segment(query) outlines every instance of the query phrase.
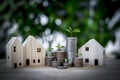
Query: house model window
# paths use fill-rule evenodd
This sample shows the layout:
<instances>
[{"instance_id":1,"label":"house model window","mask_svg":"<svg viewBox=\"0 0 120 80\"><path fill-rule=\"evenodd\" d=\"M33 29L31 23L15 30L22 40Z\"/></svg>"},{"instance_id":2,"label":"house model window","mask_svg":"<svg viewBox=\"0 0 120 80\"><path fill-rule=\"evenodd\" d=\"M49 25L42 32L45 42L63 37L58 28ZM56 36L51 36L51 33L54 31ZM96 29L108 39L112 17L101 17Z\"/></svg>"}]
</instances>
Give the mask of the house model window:
<instances>
[{"instance_id":1,"label":"house model window","mask_svg":"<svg viewBox=\"0 0 120 80\"><path fill-rule=\"evenodd\" d=\"M35 59L34 58L33 63L35 63Z\"/></svg>"},{"instance_id":2,"label":"house model window","mask_svg":"<svg viewBox=\"0 0 120 80\"><path fill-rule=\"evenodd\" d=\"M16 48L15 45L13 51L16 52Z\"/></svg>"},{"instance_id":3,"label":"house model window","mask_svg":"<svg viewBox=\"0 0 120 80\"><path fill-rule=\"evenodd\" d=\"M88 63L89 63L89 59L85 59L85 62Z\"/></svg>"},{"instance_id":4,"label":"house model window","mask_svg":"<svg viewBox=\"0 0 120 80\"><path fill-rule=\"evenodd\" d=\"M37 48L37 52L41 52L41 48Z\"/></svg>"},{"instance_id":5,"label":"house model window","mask_svg":"<svg viewBox=\"0 0 120 80\"><path fill-rule=\"evenodd\" d=\"M19 63L19 66L23 65L21 64L23 63Z\"/></svg>"},{"instance_id":6,"label":"house model window","mask_svg":"<svg viewBox=\"0 0 120 80\"><path fill-rule=\"evenodd\" d=\"M85 51L89 51L89 47L85 47Z\"/></svg>"},{"instance_id":7,"label":"house model window","mask_svg":"<svg viewBox=\"0 0 120 80\"><path fill-rule=\"evenodd\" d=\"M38 63L40 63L40 59L38 59Z\"/></svg>"},{"instance_id":8,"label":"house model window","mask_svg":"<svg viewBox=\"0 0 120 80\"><path fill-rule=\"evenodd\" d=\"M8 58L9 60L9 55Z\"/></svg>"}]
</instances>

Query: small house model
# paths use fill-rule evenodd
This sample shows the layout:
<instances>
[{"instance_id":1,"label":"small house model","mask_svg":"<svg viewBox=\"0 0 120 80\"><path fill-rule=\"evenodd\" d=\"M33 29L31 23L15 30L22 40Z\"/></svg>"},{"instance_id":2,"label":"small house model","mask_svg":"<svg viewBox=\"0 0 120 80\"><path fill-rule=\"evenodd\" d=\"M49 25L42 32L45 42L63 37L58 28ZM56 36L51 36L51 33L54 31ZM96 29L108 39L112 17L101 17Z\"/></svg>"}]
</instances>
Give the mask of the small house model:
<instances>
[{"instance_id":1,"label":"small house model","mask_svg":"<svg viewBox=\"0 0 120 80\"><path fill-rule=\"evenodd\" d=\"M6 60L7 66L8 67L12 68L23 67L23 50L21 42L19 41L17 37L12 37L9 41L7 45L6 46L6 54L7 62Z\"/></svg>"},{"instance_id":2,"label":"small house model","mask_svg":"<svg viewBox=\"0 0 120 80\"><path fill-rule=\"evenodd\" d=\"M85 64L92 65L104 65L104 48L94 39L92 39L90 40L80 48L78 50L78 54L83 54L82 55L83 59L83 63ZM79 56L80 55L78 55L78 56Z\"/></svg>"},{"instance_id":3,"label":"small house model","mask_svg":"<svg viewBox=\"0 0 120 80\"><path fill-rule=\"evenodd\" d=\"M44 65L45 63L45 51L38 41L32 36L28 36L26 40L24 41L23 46L24 62L24 66L38 65Z\"/></svg>"}]
</instances>

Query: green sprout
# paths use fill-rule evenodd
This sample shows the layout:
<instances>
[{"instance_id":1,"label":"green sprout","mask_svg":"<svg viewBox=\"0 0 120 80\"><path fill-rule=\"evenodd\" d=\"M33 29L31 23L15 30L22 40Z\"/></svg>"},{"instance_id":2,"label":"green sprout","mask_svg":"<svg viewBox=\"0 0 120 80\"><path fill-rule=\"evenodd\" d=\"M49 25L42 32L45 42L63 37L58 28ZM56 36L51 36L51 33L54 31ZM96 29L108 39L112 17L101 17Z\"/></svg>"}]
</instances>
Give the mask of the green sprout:
<instances>
[{"instance_id":1,"label":"green sprout","mask_svg":"<svg viewBox=\"0 0 120 80\"><path fill-rule=\"evenodd\" d=\"M68 59L68 63L72 62L72 59Z\"/></svg>"},{"instance_id":2,"label":"green sprout","mask_svg":"<svg viewBox=\"0 0 120 80\"><path fill-rule=\"evenodd\" d=\"M59 44L57 44L56 48L57 46L58 50L64 49L65 48L62 44L62 46Z\"/></svg>"},{"instance_id":3,"label":"green sprout","mask_svg":"<svg viewBox=\"0 0 120 80\"><path fill-rule=\"evenodd\" d=\"M53 48L48 48L47 51L53 51Z\"/></svg>"},{"instance_id":4,"label":"green sprout","mask_svg":"<svg viewBox=\"0 0 120 80\"><path fill-rule=\"evenodd\" d=\"M78 53L77 54L76 52L75 57L78 57Z\"/></svg>"},{"instance_id":5,"label":"green sprout","mask_svg":"<svg viewBox=\"0 0 120 80\"><path fill-rule=\"evenodd\" d=\"M52 56L53 54L52 50L53 52L53 48L48 48L46 53L47 53L48 56Z\"/></svg>"},{"instance_id":6,"label":"green sprout","mask_svg":"<svg viewBox=\"0 0 120 80\"><path fill-rule=\"evenodd\" d=\"M68 61L67 57L66 59L65 57L65 63L69 62Z\"/></svg>"},{"instance_id":7,"label":"green sprout","mask_svg":"<svg viewBox=\"0 0 120 80\"><path fill-rule=\"evenodd\" d=\"M82 53L79 53L78 56L81 57L82 57Z\"/></svg>"},{"instance_id":8,"label":"green sprout","mask_svg":"<svg viewBox=\"0 0 120 80\"><path fill-rule=\"evenodd\" d=\"M80 31L81 30L77 28L73 29L70 27L66 28L65 31L68 31L66 32L70 33L71 37L73 36L73 33L79 33Z\"/></svg>"}]
</instances>

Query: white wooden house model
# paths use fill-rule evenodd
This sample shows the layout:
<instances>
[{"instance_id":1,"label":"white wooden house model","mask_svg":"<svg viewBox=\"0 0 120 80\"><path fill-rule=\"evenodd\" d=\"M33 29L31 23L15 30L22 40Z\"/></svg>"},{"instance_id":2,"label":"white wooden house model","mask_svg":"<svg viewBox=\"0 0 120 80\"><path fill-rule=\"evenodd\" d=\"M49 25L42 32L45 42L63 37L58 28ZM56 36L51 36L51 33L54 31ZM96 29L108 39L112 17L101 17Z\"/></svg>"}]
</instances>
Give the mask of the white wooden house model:
<instances>
[{"instance_id":1,"label":"white wooden house model","mask_svg":"<svg viewBox=\"0 0 120 80\"><path fill-rule=\"evenodd\" d=\"M17 37L12 37L9 41L6 46L6 59L7 67L13 68L22 67L23 67L23 50L21 42L19 41Z\"/></svg>"},{"instance_id":2,"label":"white wooden house model","mask_svg":"<svg viewBox=\"0 0 120 80\"><path fill-rule=\"evenodd\" d=\"M82 54L83 59L83 63L85 64L92 65L104 65L104 48L94 39L92 39L90 40L80 48L78 50L78 55L80 58L79 54Z\"/></svg>"},{"instance_id":3,"label":"white wooden house model","mask_svg":"<svg viewBox=\"0 0 120 80\"><path fill-rule=\"evenodd\" d=\"M24 41L23 46L24 62L24 66L38 65L44 65L45 63L45 51L38 41L32 36L28 36L26 40Z\"/></svg>"}]
</instances>

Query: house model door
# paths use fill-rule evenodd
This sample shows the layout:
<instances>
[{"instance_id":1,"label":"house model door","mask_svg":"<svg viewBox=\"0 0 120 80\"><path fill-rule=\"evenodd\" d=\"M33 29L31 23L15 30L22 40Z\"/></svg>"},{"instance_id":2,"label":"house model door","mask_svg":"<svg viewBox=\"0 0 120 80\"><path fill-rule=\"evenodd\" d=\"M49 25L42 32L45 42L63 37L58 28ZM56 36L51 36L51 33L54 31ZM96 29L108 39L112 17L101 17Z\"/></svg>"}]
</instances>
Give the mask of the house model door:
<instances>
[{"instance_id":1,"label":"house model door","mask_svg":"<svg viewBox=\"0 0 120 80\"><path fill-rule=\"evenodd\" d=\"M14 68L17 68L17 63L14 63Z\"/></svg>"},{"instance_id":2,"label":"house model door","mask_svg":"<svg viewBox=\"0 0 120 80\"><path fill-rule=\"evenodd\" d=\"M98 59L95 59L94 61L94 65L98 65Z\"/></svg>"},{"instance_id":3,"label":"house model door","mask_svg":"<svg viewBox=\"0 0 120 80\"><path fill-rule=\"evenodd\" d=\"M28 59L26 59L26 66L30 66L30 60Z\"/></svg>"}]
</instances>

